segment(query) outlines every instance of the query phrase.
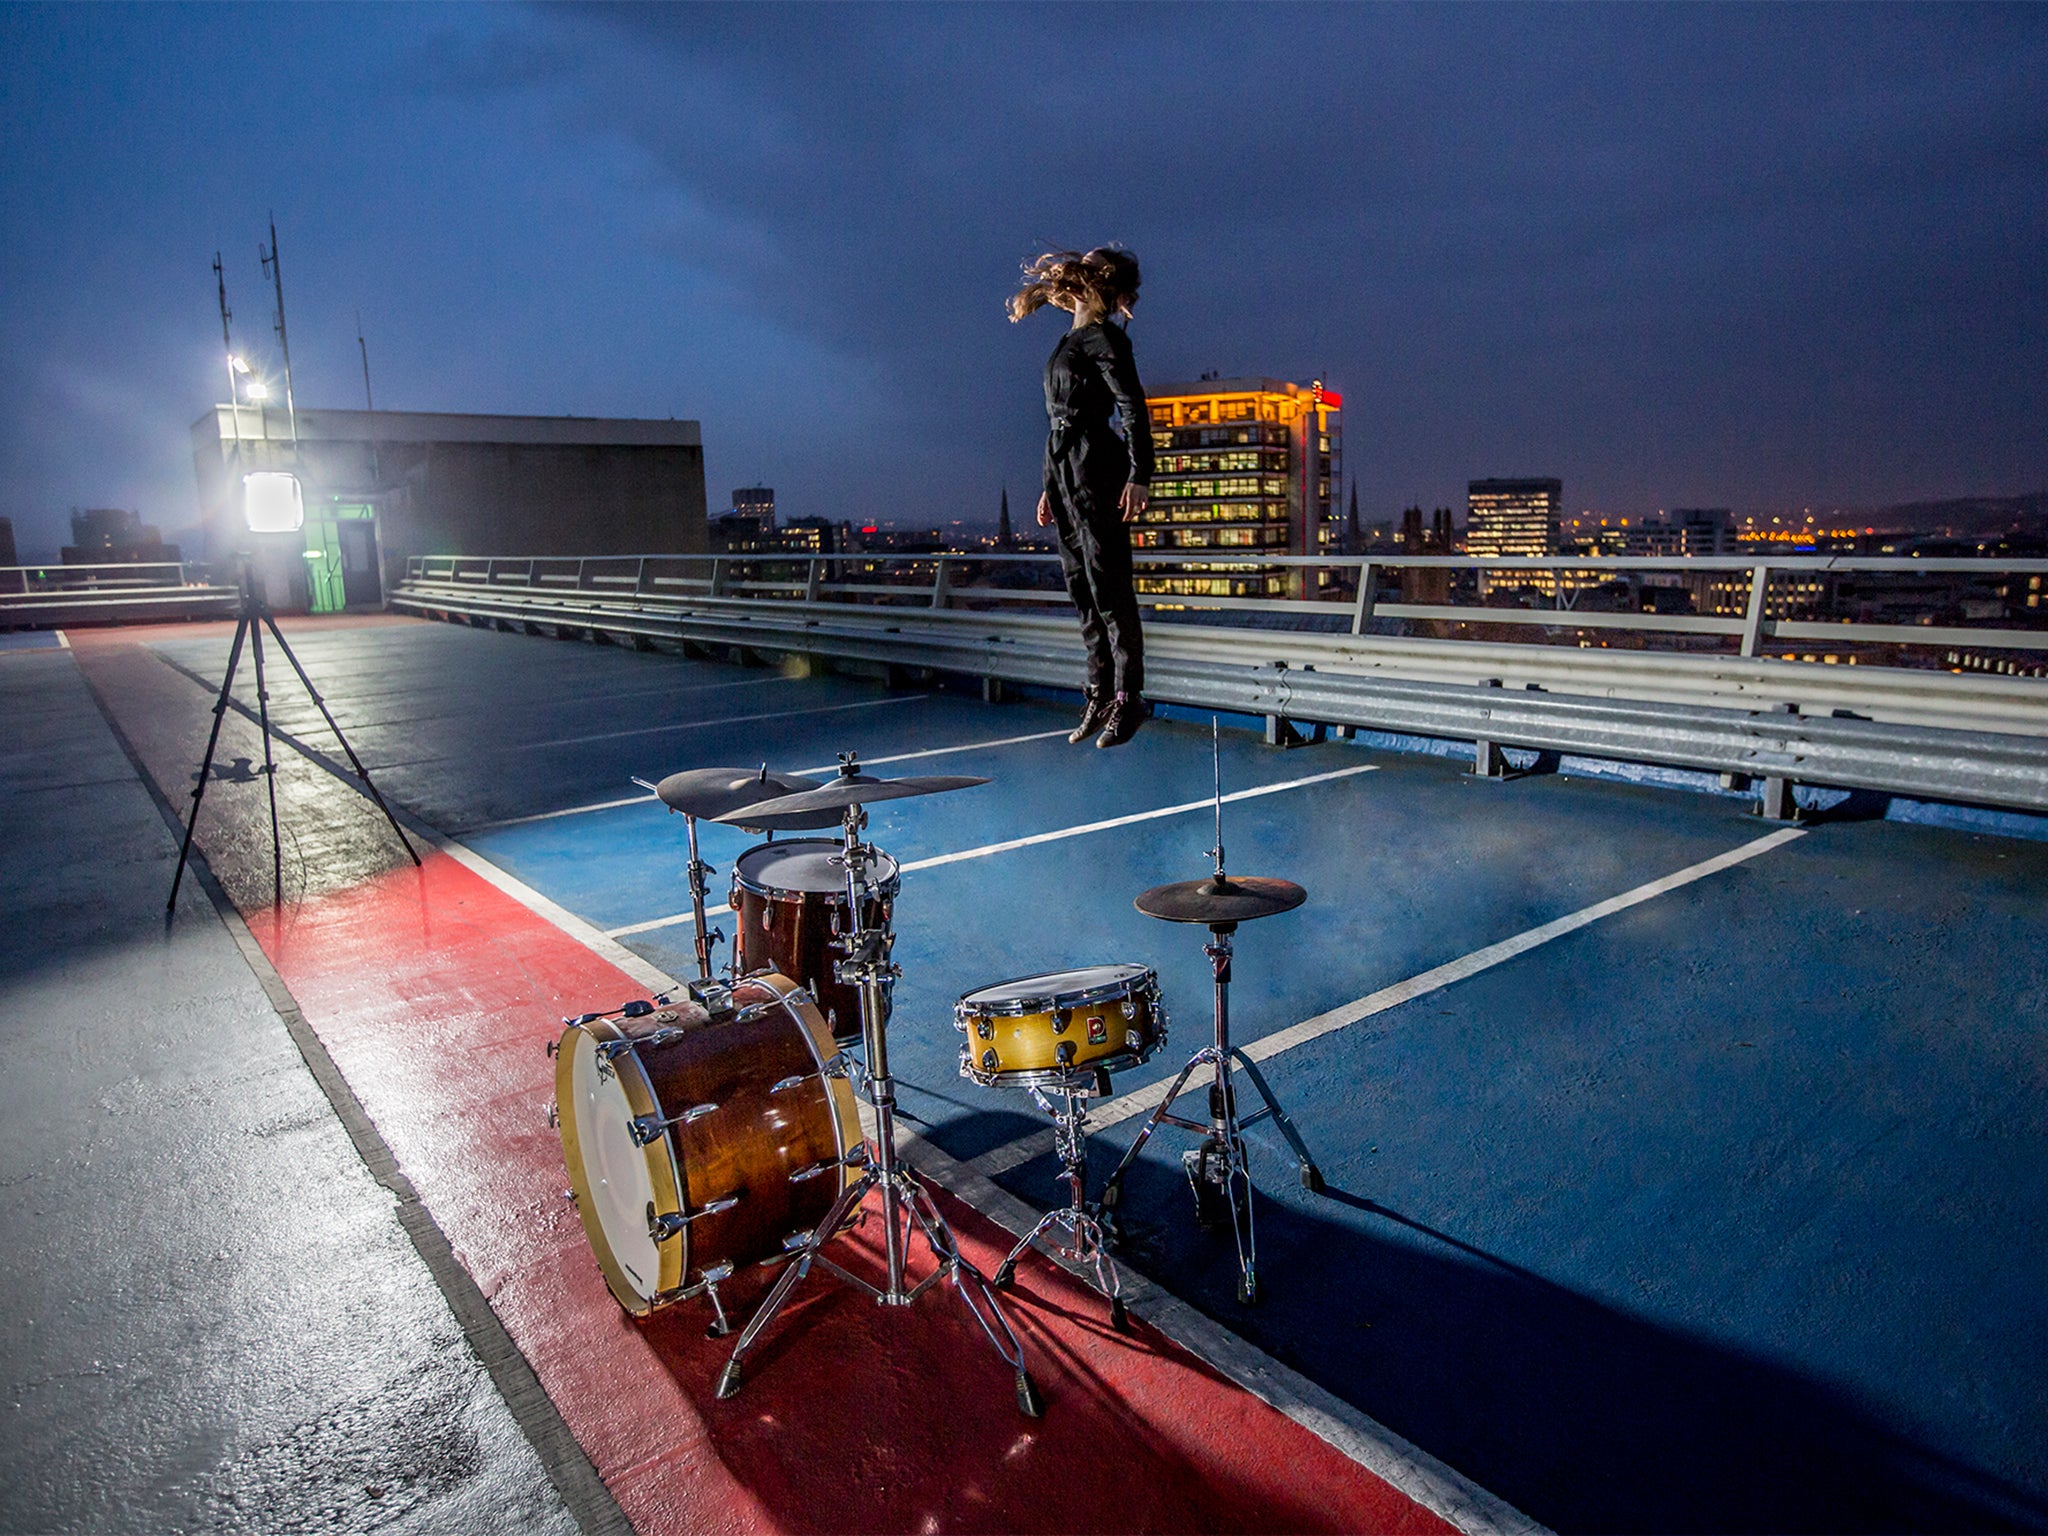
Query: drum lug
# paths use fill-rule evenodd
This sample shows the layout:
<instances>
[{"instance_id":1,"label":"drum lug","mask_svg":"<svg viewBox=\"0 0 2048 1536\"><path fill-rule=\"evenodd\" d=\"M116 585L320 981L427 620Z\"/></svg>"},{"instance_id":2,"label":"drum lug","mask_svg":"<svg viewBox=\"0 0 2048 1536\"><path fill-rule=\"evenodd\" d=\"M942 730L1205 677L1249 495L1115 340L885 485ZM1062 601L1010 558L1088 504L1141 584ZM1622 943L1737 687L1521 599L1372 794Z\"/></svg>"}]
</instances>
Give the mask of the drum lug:
<instances>
[{"instance_id":1,"label":"drum lug","mask_svg":"<svg viewBox=\"0 0 2048 1536\"><path fill-rule=\"evenodd\" d=\"M559 1048L559 1039L551 1037L545 1042L545 1053L551 1060L557 1056Z\"/></svg>"},{"instance_id":2,"label":"drum lug","mask_svg":"<svg viewBox=\"0 0 2048 1536\"><path fill-rule=\"evenodd\" d=\"M630 1123L629 1132L636 1145L644 1147L652 1144L671 1126L678 1124L689 1124L717 1112L719 1106L714 1103L702 1103L666 1119L655 1116L638 1116Z\"/></svg>"},{"instance_id":3,"label":"drum lug","mask_svg":"<svg viewBox=\"0 0 2048 1536\"><path fill-rule=\"evenodd\" d=\"M815 1074L799 1074L786 1077L773 1084L768 1091L770 1095L775 1095L797 1088L810 1079Z\"/></svg>"},{"instance_id":4,"label":"drum lug","mask_svg":"<svg viewBox=\"0 0 2048 1536\"><path fill-rule=\"evenodd\" d=\"M549 1129L560 1129L560 1113L558 1103L551 1103L547 1107L545 1119Z\"/></svg>"},{"instance_id":5,"label":"drum lug","mask_svg":"<svg viewBox=\"0 0 2048 1536\"><path fill-rule=\"evenodd\" d=\"M644 1017L654 1012L654 1005L650 1000L638 999L629 1002L620 1008L619 1013L622 1018L635 1018Z\"/></svg>"},{"instance_id":6,"label":"drum lug","mask_svg":"<svg viewBox=\"0 0 2048 1536\"><path fill-rule=\"evenodd\" d=\"M996 1051L992 1047L984 1052L981 1058L981 1066L983 1071L993 1075L998 1069L1001 1060Z\"/></svg>"},{"instance_id":7,"label":"drum lug","mask_svg":"<svg viewBox=\"0 0 2048 1536\"><path fill-rule=\"evenodd\" d=\"M992 1041L994 1033L993 1019L985 1015L976 1017L975 1026L975 1031L978 1038L984 1041Z\"/></svg>"},{"instance_id":8,"label":"drum lug","mask_svg":"<svg viewBox=\"0 0 2048 1536\"><path fill-rule=\"evenodd\" d=\"M1055 1008L1053 1012L1053 1021L1052 1028L1055 1035L1064 1034L1071 1023L1071 1014L1063 1009Z\"/></svg>"},{"instance_id":9,"label":"drum lug","mask_svg":"<svg viewBox=\"0 0 2048 1536\"><path fill-rule=\"evenodd\" d=\"M680 1234L694 1221L731 1210L740 1203L739 1195L731 1195L707 1203L690 1214L665 1213L652 1219L649 1224L650 1235L657 1242L668 1240Z\"/></svg>"},{"instance_id":10,"label":"drum lug","mask_svg":"<svg viewBox=\"0 0 2048 1536\"><path fill-rule=\"evenodd\" d=\"M1137 1011L1136 1000L1135 996L1127 996L1121 1000L1120 1007L1124 1018L1129 1021L1134 1019Z\"/></svg>"}]
</instances>

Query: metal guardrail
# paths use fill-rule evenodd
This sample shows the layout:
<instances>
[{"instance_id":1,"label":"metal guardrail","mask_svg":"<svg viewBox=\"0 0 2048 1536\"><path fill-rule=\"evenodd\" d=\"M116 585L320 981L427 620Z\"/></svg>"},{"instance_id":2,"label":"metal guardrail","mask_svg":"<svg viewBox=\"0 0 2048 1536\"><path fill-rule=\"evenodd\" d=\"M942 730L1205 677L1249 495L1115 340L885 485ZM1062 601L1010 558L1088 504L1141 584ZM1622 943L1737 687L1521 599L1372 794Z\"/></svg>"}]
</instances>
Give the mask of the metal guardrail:
<instances>
[{"instance_id":1,"label":"metal guardrail","mask_svg":"<svg viewBox=\"0 0 2048 1536\"><path fill-rule=\"evenodd\" d=\"M1755 655L1757 641L1792 628L1761 611L1771 572L1899 570L2048 574L2048 563L1910 559L1500 560L1424 556L1359 559L1360 593L1346 602L1150 595L1150 606L1350 617L1337 632L1174 623L1148 625L1148 695L1165 701L1263 716L1276 742L1309 727L1361 728L1471 741L1481 771L1498 771L1502 745L1704 769L1763 780L1766 802L1784 805L1787 785L1802 782L2048 811L2048 681L1972 673L1792 662ZM973 555L415 559L391 604L408 611L531 630L722 646L771 657L836 658L1021 683L1078 688L1082 658L1072 619L1018 608L1065 599L1063 593L951 583L953 568L1054 557ZM1752 605L1740 619L1374 603L1374 566L1479 569L1748 570ZM1378 635L1366 629L1372 616L1438 618L1446 607L1462 621L1576 627L1595 617L1615 627L1743 635L1740 656ZM1856 631L1908 627L1918 642L2048 649L2048 631L1842 624L1822 626L1846 643ZM829 579L851 566L929 570L920 584ZM1331 560L1251 555L1245 565L1331 566ZM1146 557L1149 564L1220 564L1218 556ZM734 576L775 566L791 569L787 579ZM676 574L693 562L704 575Z\"/></svg>"},{"instance_id":2,"label":"metal guardrail","mask_svg":"<svg viewBox=\"0 0 2048 1536\"><path fill-rule=\"evenodd\" d=\"M1764 640L1978 647L2048 652L2048 618L2040 628L1802 621L1770 616L1773 579L1856 574L1952 574L2048 577L2048 560L1840 556L1766 556L1658 557L1287 556L1221 549L1196 554L1138 551L1136 561L1148 574L1167 575L1177 568L1345 572L1353 596L1345 600L1140 593L1140 605L1181 610L1232 611L1325 618L1363 635L1375 618L1720 635L1739 639L1737 655L1756 656ZM638 596L773 593L816 601L846 597L889 597L944 609L959 603L1066 602L1064 590L957 584L953 573L964 566L1058 566L1055 555L974 552L899 555L763 553L581 557L411 557L407 580L634 594ZM1690 576L1746 572L1748 589L1741 615L1706 615L1387 601L1378 594L1382 574L1410 569L1609 577L1638 583L1645 573ZM919 583L832 580L827 573L848 567L894 566L929 578ZM731 573L770 568L802 573L780 578L736 577ZM704 575L676 575L675 566L701 567Z\"/></svg>"},{"instance_id":3,"label":"metal guardrail","mask_svg":"<svg viewBox=\"0 0 2048 1536\"><path fill-rule=\"evenodd\" d=\"M153 622L176 619L232 617L237 610L237 588L213 584L208 567L168 562L0 567L0 627L39 628L107 623Z\"/></svg>"}]
</instances>

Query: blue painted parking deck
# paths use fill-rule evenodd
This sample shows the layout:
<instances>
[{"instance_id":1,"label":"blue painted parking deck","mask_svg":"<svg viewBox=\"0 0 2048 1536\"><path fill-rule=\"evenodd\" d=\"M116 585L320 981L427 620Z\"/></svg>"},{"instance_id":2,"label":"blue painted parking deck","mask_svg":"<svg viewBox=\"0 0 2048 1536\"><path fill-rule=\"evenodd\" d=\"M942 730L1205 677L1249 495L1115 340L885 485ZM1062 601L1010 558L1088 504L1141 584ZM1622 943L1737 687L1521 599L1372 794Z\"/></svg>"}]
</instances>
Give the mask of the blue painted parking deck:
<instances>
[{"instance_id":1,"label":"blue painted parking deck","mask_svg":"<svg viewBox=\"0 0 2048 1536\"><path fill-rule=\"evenodd\" d=\"M1172 1130L1156 1136L1127 1184L1124 1260L1534 1517L1564 1529L1970 1529L2048 1526L2048 1301L2048 846L1953 830L1840 819L1784 836L1731 800L1547 774L1484 782L1449 761L1332 742L1283 752L1226 729L1221 751L1230 868L1299 881L1309 904L1239 931L1232 1022L1239 1043L1264 1042L1416 977L1439 979L1268 1057L1264 1069L1326 1171L1328 1193L1303 1192L1270 1126L1253 1131L1264 1302L1240 1308L1227 1243L1196 1228ZM1058 1198L1029 1100L962 1080L950 1010L958 994L1006 977L1119 959L1155 966L1173 1019L1170 1044L1119 1084L1103 1118L1170 1075L1209 1032L1209 975L1200 932L1146 920L1130 904L1139 889L1202 874L1213 838L1207 727L1161 720L1115 753L1066 745L1064 707L775 671L424 623L310 634L293 641L388 796L673 976L691 972L683 825L629 782L712 762L824 772L847 749L892 771L987 774L989 786L876 808L868 836L904 864L891 1047L904 1108L936 1144L1041 1206ZM157 649L199 679L218 678L224 643L166 639ZM325 728L292 687L274 688L280 726L318 746ZM750 835L705 826L702 849L724 880ZM1098 1181L1138 1123L1125 1117L1096 1138Z\"/></svg>"}]
</instances>

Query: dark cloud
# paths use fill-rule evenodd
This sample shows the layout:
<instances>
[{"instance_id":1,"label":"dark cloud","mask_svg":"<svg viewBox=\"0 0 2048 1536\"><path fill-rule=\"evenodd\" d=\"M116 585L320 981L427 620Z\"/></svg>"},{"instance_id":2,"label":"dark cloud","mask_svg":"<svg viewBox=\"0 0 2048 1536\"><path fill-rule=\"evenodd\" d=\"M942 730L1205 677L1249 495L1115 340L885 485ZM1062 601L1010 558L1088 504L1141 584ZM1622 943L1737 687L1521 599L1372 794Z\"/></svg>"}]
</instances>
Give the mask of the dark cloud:
<instances>
[{"instance_id":1,"label":"dark cloud","mask_svg":"<svg viewBox=\"0 0 2048 1536\"><path fill-rule=\"evenodd\" d=\"M95 501L88 458L54 453L20 426L94 397L159 423L124 433L123 454L157 453L204 404L209 381L172 382L206 352L204 304L180 312L190 343L122 363L102 309L73 302L53 247L130 242L107 298L140 334L164 331L168 292L199 289L224 225L249 235L272 200L301 262L293 347L317 393L348 390L353 306L364 306L394 405L702 416L714 489L767 477L798 510L935 522L987 515L1003 479L1021 491L1035 478L1038 373L1055 321L1008 327L998 309L1022 257L1045 244L1123 240L1146 264L1138 356L1155 381L1208 369L1330 379L1347 394L1347 456L1369 510L1454 500L1473 474L1559 473L1575 506L1839 504L2039 487L2048 477L2048 22L2032 7L841 7L13 12L8 134L35 147L0 186L35 232L0 340L75 324L71 383L19 361L0 369L8 422L0 469L46 500ZM216 164L219 116L265 122ZM264 112L257 70L293 102L290 116ZM217 67L235 72L226 98L192 86ZM170 487L184 466L125 478Z\"/></svg>"}]
</instances>

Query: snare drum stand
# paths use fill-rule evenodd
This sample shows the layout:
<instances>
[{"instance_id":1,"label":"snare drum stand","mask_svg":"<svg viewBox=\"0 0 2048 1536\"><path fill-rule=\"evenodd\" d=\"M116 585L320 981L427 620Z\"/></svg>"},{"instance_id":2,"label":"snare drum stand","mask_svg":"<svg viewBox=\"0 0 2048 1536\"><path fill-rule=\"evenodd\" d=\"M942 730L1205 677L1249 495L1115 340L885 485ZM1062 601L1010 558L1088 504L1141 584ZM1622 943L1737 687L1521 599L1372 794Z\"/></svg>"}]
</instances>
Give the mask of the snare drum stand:
<instances>
[{"instance_id":1,"label":"snare drum stand","mask_svg":"<svg viewBox=\"0 0 2048 1536\"><path fill-rule=\"evenodd\" d=\"M1071 1234L1071 1245L1057 1244L1053 1251L1074 1263L1092 1263L1099 1287L1109 1300L1111 1325L1120 1332L1128 1327L1127 1311L1121 1296L1120 1276L1107 1251L1107 1236L1095 1209L1086 1202L1086 1096L1094 1090L1093 1073L1080 1078L1066 1078L1053 1086L1063 1102L1056 1106L1037 1085L1030 1088L1031 1096L1055 1121L1056 1146L1070 1194L1069 1205L1049 1210L1014 1247L993 1275L991 1283L1000 1289L1009 1286L1017 1261L1037 1238L1058 1226Z\"/></svg>"},{"instance_id":2,"label":"snare drum stand","mask_svg":"<svg viewBox=\"0 0 2048 1536\"><path fill-rule=\"evenodd\" d=\"M858 986L866 1055L866 1094L875 1111L875 1136L860 1176L842 1194L813 1232L796 1239L793 1258L743 1329L716 1385L717 1397L730 1398L739 1388L744 1358L816 1262L885 1306L908 1307L942 1278L950 1278L958 1295L997 1352L1014 1369L1017 1406L1027 1417L1041 1417L1044 1405L1026 1369L1022 1347L983 1275L961 1255L955 1235L914 1171L898 1163L894 1141L894 1090L887 1057L886 1028L888 992L901 970L888 959L894 936L889 930L863 927L872 848L858 838L868 819L862 806L852 804L844 813L844 865L853 931L837 942L847 957L836 966L836 979ZM841 1233L872 1188L881 1192L887 1275L884 1288L872 1285L823 1255L822 1248ZM907 1287L905 1269L912 1224L921 1232L937 1263L934 1273Z\"/></svg>"}]
</instances>

